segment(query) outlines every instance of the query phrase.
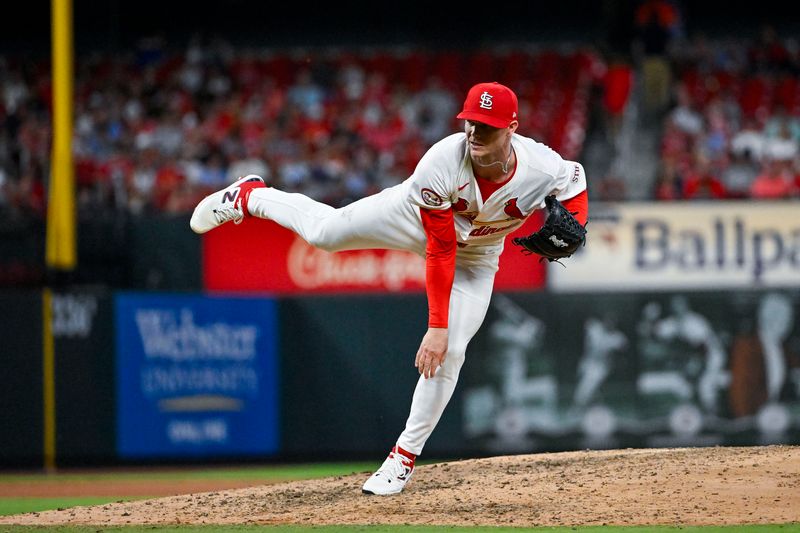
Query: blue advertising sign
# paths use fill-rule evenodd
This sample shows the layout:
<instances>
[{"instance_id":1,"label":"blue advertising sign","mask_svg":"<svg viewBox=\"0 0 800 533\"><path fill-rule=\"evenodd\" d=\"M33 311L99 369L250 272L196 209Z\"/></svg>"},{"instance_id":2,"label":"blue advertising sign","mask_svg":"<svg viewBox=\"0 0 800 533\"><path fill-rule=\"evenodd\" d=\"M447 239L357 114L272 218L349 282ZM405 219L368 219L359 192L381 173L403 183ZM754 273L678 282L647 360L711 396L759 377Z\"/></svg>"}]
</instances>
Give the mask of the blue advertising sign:
<instances>
[{"instance_id":1,"label":"blue advertising sign","mask_svg":"<svg viewBox=\"0 0 800 533\"><path fill-rule=\"evenodd\" d=\"M264 455L276 452L279 446L278 421L277 308L273 299L120 293L116 296L117 414L118 452L122 458Z\"/></svg>"}]
</instances>

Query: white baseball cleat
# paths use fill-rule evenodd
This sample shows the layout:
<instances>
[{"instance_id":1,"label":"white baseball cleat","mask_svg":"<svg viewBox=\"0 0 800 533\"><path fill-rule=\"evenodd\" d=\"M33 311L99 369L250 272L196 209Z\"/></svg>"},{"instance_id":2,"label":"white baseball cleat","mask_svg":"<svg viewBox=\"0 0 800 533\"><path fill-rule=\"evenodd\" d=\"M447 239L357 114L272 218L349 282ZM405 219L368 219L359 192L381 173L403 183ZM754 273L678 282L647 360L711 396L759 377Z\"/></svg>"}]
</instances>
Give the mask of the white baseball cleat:
<instances>
[{"instance_id":1,"label":"white baseball cleat","mask_svg":"<svg viewBox=\"0 0 800 533\"><path fill-rule=\"evenodd\" d=\"M387 458L381 466L363 485L362 490L363 494L384 495L390 495L400 493L411 478L414 471L414 460L411 459L393 449Z\"/></svg>"},{"instance_id":2,"label":"white baseball cleat","mask_svg":"<svg viewBox=\"0 0 800 533\"><path fill-rule=\"evenodd\" d=\"M233 221L235 225L241 223L246 215L246 202L250 192L254 188L265 186L263 179L259 176L252 174L240 179L223 189L205 197L196 207L190 221L190 227L195 233L202 234L228 221Z\"/></svg>"}]
</instances>

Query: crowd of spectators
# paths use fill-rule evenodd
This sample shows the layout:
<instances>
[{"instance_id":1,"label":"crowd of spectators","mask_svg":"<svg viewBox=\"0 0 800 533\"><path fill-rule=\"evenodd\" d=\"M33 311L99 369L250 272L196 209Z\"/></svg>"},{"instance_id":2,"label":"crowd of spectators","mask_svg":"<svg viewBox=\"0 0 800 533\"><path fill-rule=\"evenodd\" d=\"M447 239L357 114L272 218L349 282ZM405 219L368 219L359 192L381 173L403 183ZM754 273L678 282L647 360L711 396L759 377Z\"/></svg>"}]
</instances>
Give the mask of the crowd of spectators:
<instances>
[{"instance_id":1,"label":"crowd of spectators","mask_svg":"<svg viewBox=\"0 0 800 533\"><path fill-rule=\"evenodd\" d=\"M711 40L701 35L673 49L671 59L674 72L673 101L664 118L660 150L660 167L653 193L657 200L733 199L783 199L800 197L800 51L795 40L781 40L772 27L767 26L755 40Z\"/></svg>"},{"instance_id":2,"label":"crowd of spectators","mask_svg":"<svg viewBox=\"0 0 800 533\"><path fill-rule=\"evenodd\" d=\"M628 103L634 78L627 63L605 62L589 48L567 51L514 48L452 52L411 49L285 50L235 49L225 42L196 39L179 51L169 50L162 42L146 40L129 56L96 54L78 57L75 68L74 153L79 209L114 209L134 214L151 212L186 213L204 196L242 175L256 173L283 190L301 192L338 207L404 180L430 145L461 127L455 117L466 89L474 82L497 78L514 87L520 96L521 132L554 147L567 158L580 158L591 94L601 92L605 111L618 121ZM757 41L711 41L700 36L670 46L671 100L663 115L659 173L653 187L654 200L741 198L771 199L800 197L800 55L796 42L781 39L768 27ZM52 82L47 61L33 62L0 57L0 208L15 213L45 213L51 137L50 116Z\"/></svg>"},{"instance_id":3,"label":"crowd of spectators","mask_svg":"<svg viewBox=\"0 0 800 533\"><path fill-rule=\"evenodd\" d=\"M520 50L433 53L416 49L366 50L238 50L222 40L206 42L198 38L179 51L170 51L162 42L145 40L135 53L112 57L101 54L77 57L75 68L74 155L79 210L116 209L135 214L151 212L189 213L202 197L241 176L255 172L280 189L302 192L337 207L404 180L430 145L462 127L455 118L467 88L476 81L502 79L519 90L523 130L577 156L583 138L590 74L573 75L591 70L591 56ZM0 208L41 214L45 207L45 186L49 172L51 79L48 65L6 59L0 63ZM562 68L561 60L577 60L580 68ZM463 75L468 64L470 80ZM535 76L536 83L522 81Z\"/></svg>"}]
</instances>

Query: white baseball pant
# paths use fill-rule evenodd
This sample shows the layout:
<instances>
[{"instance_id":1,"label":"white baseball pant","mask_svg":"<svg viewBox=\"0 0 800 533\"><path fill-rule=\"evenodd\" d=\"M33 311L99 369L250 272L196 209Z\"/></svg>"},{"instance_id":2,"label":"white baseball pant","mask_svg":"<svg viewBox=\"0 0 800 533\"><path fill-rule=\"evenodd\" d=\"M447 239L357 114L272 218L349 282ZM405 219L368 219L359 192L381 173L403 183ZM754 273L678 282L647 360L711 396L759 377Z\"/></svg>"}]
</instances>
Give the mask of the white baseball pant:
<instances>
[{"instance_id":1,"label":"white baseball pant","mask_svg":"<svg viewBox=\"0 0 800 533\"><path fill-rule=\"evenodd\" d=\"M425 256L426 239L417 207L405 200L399 185L338 209L316 201L302 194L284 192L271 188L257 188L251 192L247 206L251 215L271 220L296 233L313 246L331 252L362 249L403 249ZM474 261L457 256L455 277L451 293L449 313L448 349L443 366L439 368L433 378L420 377L417 383L405 429L396 441L399 446L412 453L419 455L438 422L455 389L468 344L483 322L490 301L497 264L497 255Z\"/></svg>"}]
</instances>

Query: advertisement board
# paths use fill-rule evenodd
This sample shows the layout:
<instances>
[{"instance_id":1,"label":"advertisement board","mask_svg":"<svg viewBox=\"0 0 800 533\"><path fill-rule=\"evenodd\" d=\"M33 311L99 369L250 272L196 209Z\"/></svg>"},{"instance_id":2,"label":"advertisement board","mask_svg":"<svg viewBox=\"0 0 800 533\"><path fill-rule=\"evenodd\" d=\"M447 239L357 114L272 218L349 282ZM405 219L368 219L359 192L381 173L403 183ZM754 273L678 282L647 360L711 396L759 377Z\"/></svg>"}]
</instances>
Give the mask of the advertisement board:
<instances>
[{"instance_id":1,"label":"advertisement board","mask_svg":"<svg viewBox=\"0 0 800 533\"><path fill-rule=\"evenodd\" d=\"M424 292L425 274L424 258L409 252L394 250L364 250L330 253L314 248L292 232L272 222L261 219L249 219L240 225L226 224L203 236L203 267L205 288L214 291L259 291L273 294L403 292ZM545 266L534 258L523 254L507 240L506 247L500 259L500 268L494 285L501 290L537 290L544 286ZM513 235L530 233L542 225L539 216L533 216Z\"/></svg>"},{"instance_id":2,"label":"advertisement board","mask_svg":"<svg viewBox=\"0 0 800 533\"><path fill-rule=\"evenodd\" d=\"M586 246L565 263L567 268L552 264L548 273L548 286L558 291L611 290L632 291L646 289L729 288L800 287L800 203L791 201L777 202L724 202L592 204Z\"/></svg>"},{"instance_id":3,"label":"advertisement board","mask_svg":"<svg viewBox=\"0 0 800 533\"><path fill-rule=\"evenodd\" d=\"M118 454L123 458L266 455L276 452L279 446L278 415L277 312L274 300L261 298L237 298L182 295L120 293L115 300L117 367L117 420Z\"/></svg>"},{"instance_id":4,"label":"advertisement board","mask_svg":"<svg viewBox=\"0 0 800 533\"><path fill-rule=\"evenodd\" d=\"M488 454L559 449L728 445L789 444L800 442L800 330L797 319L800 309L800 291L770 290L766 291L717 291L563 294L496 294L484 325L470 346L462 376L460 403L464 437L467 445Z\"/></svg>"},{"instance_id":5,"label":"advertisement board","mask_svg":"<svg viewBox=\"0 0 800 533\"><path fill-rule=\"evenodd\" d=\"M0 323L0 334L2 338L2 370L7 377L0 388L0 466L18 467L41 466L43 453L44 418L43 401L43 367L42 292L34 290L3 290L0 294L0 305L4 310L4 316Z\"/></svg>"},{"instance_id":6,"label":"advertisement board","mask_svg":"<svg viewBox=\"0 0 800 533\"><path fill-rule=\"evenodd\" d=\"M115 437L115 383L114 304L111 291L99 288L76 288L72 290L53 291L51 320L56 362L55 383L56 413L56 454L59 465L81 465L113 460L116 454Z\"/></svg>"}]
</instances>

